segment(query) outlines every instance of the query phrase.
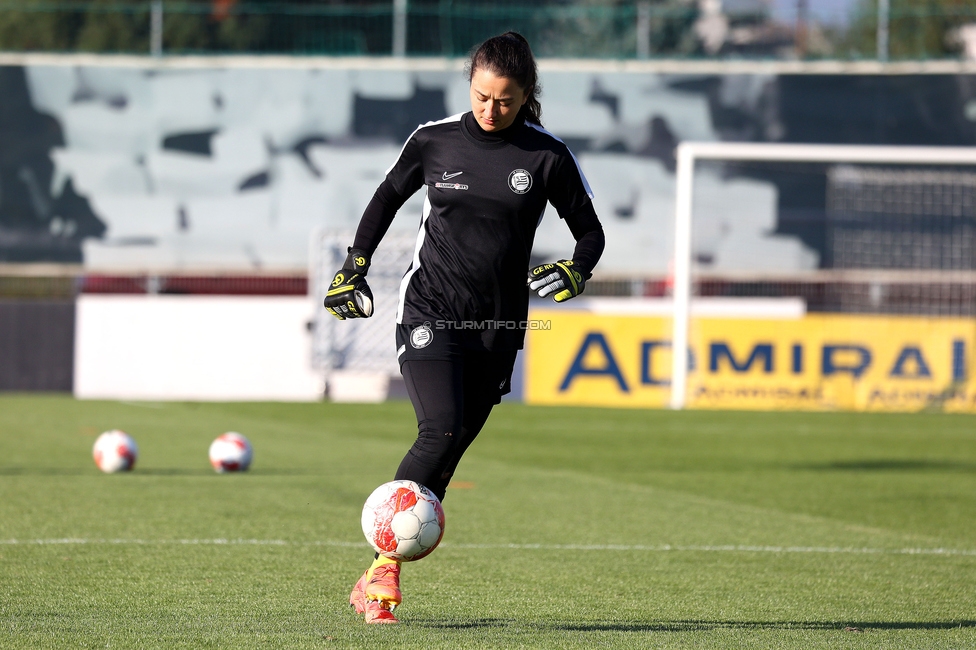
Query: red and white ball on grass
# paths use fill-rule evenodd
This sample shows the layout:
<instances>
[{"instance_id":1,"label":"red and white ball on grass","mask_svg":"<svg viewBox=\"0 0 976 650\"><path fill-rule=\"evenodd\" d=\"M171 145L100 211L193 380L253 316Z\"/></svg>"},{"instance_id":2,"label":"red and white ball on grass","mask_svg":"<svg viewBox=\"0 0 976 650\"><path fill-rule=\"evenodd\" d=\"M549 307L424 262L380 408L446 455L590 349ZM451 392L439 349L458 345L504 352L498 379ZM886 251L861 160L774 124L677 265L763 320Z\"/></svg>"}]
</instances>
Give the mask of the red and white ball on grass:
<instances>
[{"instance_id":1,"label":"red and white ball on grass","mask_svg":"<svg viewBox=\"0 0 976 650\"><path fill-rule=\"evenodd\" d=\"M133 470L138 454L138 448L134 440L127 434L120 430L111 430L102 433L96 440L93 449L93 458L98 468L105 473L112 473Z\"/></svg>"},{"instance_id":2,"label":"red and white ball on grass","mask_svg":"<svg viewBox=\"0 0 976 650\"><path fill-rule=\"evenodd\" d=\"M209 459L213 469L219 473L245 471L249 468L253 455L253 448L246 437L236 432L227 432L216 438L212 443L209 449Z\"/></svg>"},{"instance_id":3,"label":"red and white ball on grass","mask_svg":"<svg viewBox=\"0 0 976 650\"><path fill-rule=\"evenodd\" d=\"M362 528L368 542L379 553L388 558L400 561L419 560L433 551L442 539L444 530L444 512L439 499L426 488L412 481L398 480L380 485L367 499L362 512Z\"/></svg>"}]
</instances>

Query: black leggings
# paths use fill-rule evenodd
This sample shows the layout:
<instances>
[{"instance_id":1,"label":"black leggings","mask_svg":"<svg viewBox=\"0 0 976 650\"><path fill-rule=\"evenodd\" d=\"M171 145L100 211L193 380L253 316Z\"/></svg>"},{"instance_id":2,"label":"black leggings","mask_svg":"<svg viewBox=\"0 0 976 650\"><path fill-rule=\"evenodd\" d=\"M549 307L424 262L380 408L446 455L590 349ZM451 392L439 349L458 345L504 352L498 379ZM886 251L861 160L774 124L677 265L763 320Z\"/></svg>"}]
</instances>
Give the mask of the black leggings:
<instances>
[{"instance_id":1,"label":"black leggings","mask_svg":"<svg viewBox=\"0 0 976 650\"><path fill-rule=\"evenodd\" d=\"M409 396L416 412L418 424L418 437L403 459L395 475L395 479L411 480L425 486L442 499L461 458L483 427L494 405L500 403L502 392L507 392L515 356L515 351L508 353L468 352L446 359L410 359L402 362L401 369Z\"/></svg>"}]
</instances>

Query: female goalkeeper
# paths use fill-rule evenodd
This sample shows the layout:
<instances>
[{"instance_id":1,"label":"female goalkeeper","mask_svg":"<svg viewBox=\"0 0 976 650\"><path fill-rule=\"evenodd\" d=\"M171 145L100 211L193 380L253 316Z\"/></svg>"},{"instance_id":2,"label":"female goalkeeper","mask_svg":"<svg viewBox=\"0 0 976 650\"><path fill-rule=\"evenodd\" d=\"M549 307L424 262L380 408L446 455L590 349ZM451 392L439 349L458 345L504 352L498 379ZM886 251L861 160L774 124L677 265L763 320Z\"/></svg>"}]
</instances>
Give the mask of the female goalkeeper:
<instances>
[{"instance_id":1,"label":"female goalkeeper","mask_svg":"<svg viewBox=\"0 0 976 650\"><path fill-rule=\"evenodd\" d=\"M418 435L393 478L416 481L442 498L461 457L482 429L492 409L510 389L510 379L517 352L523 345L530 290L561 302L579 295L604 249L604 232L591 203L592 193L575 159L564 143L541 127L537 66L527 41L513 31L488 39L473 54L467 69L472 110L416 128L365 210L345 264L335 277L324 306L339 319L370 317L373 299L366 282L370 259L401 205L421 187L427 192L413 259L401 282L397 313L396 340L398 361L418 422ZM401 601L398 563L378 555L354 587L349 601L368 623L397 623L393 610ZM548 201L553 205L577 241L572 258L528 269L534 235Z\"/></svg>"}]
</instances>

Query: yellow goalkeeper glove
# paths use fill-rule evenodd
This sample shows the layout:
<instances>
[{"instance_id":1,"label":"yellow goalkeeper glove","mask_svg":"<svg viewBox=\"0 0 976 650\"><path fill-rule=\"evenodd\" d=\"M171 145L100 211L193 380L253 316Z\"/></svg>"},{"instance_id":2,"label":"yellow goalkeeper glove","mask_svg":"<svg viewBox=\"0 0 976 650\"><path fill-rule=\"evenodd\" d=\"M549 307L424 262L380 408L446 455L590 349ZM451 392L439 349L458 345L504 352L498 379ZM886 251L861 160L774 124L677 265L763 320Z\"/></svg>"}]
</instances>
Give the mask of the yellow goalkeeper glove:
<instances>
[{"instance_id":1,"label":"yellow goalkeeper glove","mask_svg":"<svg viewBox=\"0 0 976 650\"><path fill-rule=\"evenodd\" d=\"M584 291L585 279L575 263L571 260L560 260L555 263L545 264L532 268L528 273L527 283L530 289L543 298L553 294L555 302L563 302L577 296Z\"/></svg>"},{"instance_id":2,"label":"yellow goalkeeper glove","mask_svg":"<svg viewBox=\"0 0 976 650\"><path fill-rule=\"evenodd\" d=\"M343 268L336 273L326 294L324 305L326 309L340 320L344 320L348 318L367 318L373 315L373 297L370 289L366 281L365 276L370 264L370 258L367 252L363 250L350 248Z\"/></svg>"}]
</instances>

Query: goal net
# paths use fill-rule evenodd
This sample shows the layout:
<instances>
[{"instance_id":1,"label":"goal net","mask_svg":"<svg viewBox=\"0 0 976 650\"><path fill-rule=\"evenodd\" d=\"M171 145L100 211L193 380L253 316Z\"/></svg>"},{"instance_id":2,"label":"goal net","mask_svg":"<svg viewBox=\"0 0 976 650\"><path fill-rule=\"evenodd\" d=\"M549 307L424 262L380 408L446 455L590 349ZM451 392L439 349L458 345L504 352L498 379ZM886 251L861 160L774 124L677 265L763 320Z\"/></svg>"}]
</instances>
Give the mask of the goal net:
<instances>
[{"instance_id":1,"label":"goal net","mask_svg":"<svg viewBox=\"0 0 976 650\"><path fill-rule=\"evenodd\" d=\"M976 171L876 168L851 165L836 165L828 169L826 202L827 230L826 263L834 268L861 269L972 270L976 262Z\"/></svg>"},{"instance_id":2,"label":"goal net","mask_svg":"<svg viewBox=\"0 0 976 650\"><path fill-rule=\"evenodd\" d=\"M960 147L904 147L732 143L682 143L678 149L674 225L672 350L688 350L688 355L669 354L671 408L785 408L885 410L976 410L976 389L972 378L976 344L976 149Z\"/></svg>"},{"instance_id":3,"label":"goal net","mask_svg":"<svg viewBox=\"0 0 976 650\"><path fill-rule=\"evenodd\" d=\"M352 319L341 321L332 316L323 308L317 308L312 323L312 366L325 373L327 383L337 371L349 371L385 377L399 376L399 371L395 351L394 337L400 280L410 264L416 240L416 233L392 231L387 233L373 256L367 279L374 298L374 315L367 319ZM317 307L321 307L335 272L340 268L347 256L347 248L353 240L355 233L347 230L321 230L314 233L311 239L309 278L310 290Z\"/></svg>"}]
</instances>

